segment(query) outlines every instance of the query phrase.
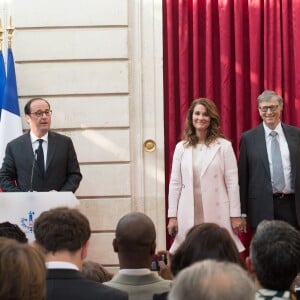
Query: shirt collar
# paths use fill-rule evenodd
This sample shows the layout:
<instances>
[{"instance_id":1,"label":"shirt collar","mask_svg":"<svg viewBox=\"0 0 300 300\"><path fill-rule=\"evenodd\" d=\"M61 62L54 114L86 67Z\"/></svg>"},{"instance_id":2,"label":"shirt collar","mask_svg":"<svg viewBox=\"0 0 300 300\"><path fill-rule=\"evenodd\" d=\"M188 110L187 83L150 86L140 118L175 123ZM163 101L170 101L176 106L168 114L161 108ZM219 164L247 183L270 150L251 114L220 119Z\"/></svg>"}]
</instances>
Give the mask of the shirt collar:
<instances>
[{"instance_id":1,"label":"shirt collar","mask_svg":"<svg viewBox=\"0 0 300 300\"><path fill-rule=\"evenodd\" d=\"M73 269L79 271L79 268L74 264L69 262L57 261L48 261L50 262L46 262L46 265L47 269Z\"/></svg>"},{"instance_id":2,"label":"shirt collar","mask_svg":"<svg viewBox=\"0 0 300 300\"><path fill-rule=\"evenodd\" d=\"M118 272L121 274L132 275L146 275L152 273L150 270L150 269L145 268L142 268L138 269L122 269Z\"/></svg>"},{"instance_id":3,"label":"shirt collar","mask_svg":"<svg viewBox=\"0 0 300 300\"><path fill-rule=\"evenodd\" d=\"M38 140L38 139L42 139L43 141L48 142L48 132L43 136L40 138L39 138L30 131L30 136L32 144Z\"/></svg>"},{"instance_id":4,"label":"shirt collar","mask_svg":"<svg viewBox=\"0 0 300 300\"><path fill-rule=\"evenodd\" d=\"M275 129L270 129L269 126L268 128L264 122L263 121L263 125L265 132L265 136L268 137L269 137L269 136L272 131L275 131L279 134L277 135L282 135L284 134L283 131L281 124L281 122L279 122L277 126L276 125Z\"/></svg>"}]
</instances>

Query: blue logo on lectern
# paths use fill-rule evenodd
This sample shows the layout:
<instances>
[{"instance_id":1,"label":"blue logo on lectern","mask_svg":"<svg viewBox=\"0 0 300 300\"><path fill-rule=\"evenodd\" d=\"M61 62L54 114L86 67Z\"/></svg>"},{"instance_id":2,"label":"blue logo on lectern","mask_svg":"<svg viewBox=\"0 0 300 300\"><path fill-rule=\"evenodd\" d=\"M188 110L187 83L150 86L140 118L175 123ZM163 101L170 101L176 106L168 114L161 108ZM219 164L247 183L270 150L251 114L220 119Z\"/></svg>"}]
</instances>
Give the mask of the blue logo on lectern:
<instances>
[{"instance_id":1,"label":"blue logo on lectern","mask_svg":"<svg viewBox=\"0 0 300 300\"><path fill-rule=\"evenodd\" d=\"M21 225L24 229L26 234L27 233L33 233L33 229L34 217L35 212L33 211L29 211L28 216L29 217L22 217L21 220Z\"/></svg>"}]
</instances>

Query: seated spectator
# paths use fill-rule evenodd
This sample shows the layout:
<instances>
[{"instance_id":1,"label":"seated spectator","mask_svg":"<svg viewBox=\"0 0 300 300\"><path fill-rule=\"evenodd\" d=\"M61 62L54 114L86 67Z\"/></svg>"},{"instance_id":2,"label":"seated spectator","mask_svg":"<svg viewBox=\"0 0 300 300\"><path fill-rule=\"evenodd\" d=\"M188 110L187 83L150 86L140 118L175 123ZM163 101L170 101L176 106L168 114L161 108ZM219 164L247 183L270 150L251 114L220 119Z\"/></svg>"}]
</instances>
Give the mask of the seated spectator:
<instances>
[{"instance_id":1,"label":"seated spectator","mask_svg":"<svg viewBox=\"0 0 300 300\"><path fill-rule=\"evenodd\" d=\"M104 282L111 280L113 276L113 274L109 273L102 265L96 262L87 260L89 261L84 261L83 264L82 273L84 277L90 280L103 283Z\"/></svg>"},{"instance_id":2,"label":"seated spectator","mask_svg":"<svg viewBox=\"0 0 300 300\"><path fill-rule=\"evenodd\" d=\"M45 289L46 269L44 260L42 254L36 249L25 243L20 243L16 240L0 237L0 300L45 300Z\"/></svg>"},{"instance_id":3,"label":"seated spectator","mask_svg":"<svg viewBox=\"0 0 300 300\"><path fill-rule=\"evenodd\" d=\"M2 222L4 223L0 223L0 237L5 237L9 238L14 239L22 243L27 243L28 241L28 240L25 234L20 228L18 225L10 223L11 222Z\"/></svg>"},{"instance_id":4,"label":"seated spectator","mask_svg":"<svg viewBox=\"0 0 300 300\"><path fill-rule=\"evenodd\" d=\"M169 266L163 266L163 262L160 262L161 266L159 274L165 278L173 278L169 275L177 276L180 271L196 262L198 262L207 259L213 259L219 261L227 261L232 262L244 267L235 243L226 229L214 223L201 223L201 224L193 226L188 232L185 239L175 252L173 256L171 256L171 273L167 270ZM166 293L153 296L155 300L162 299L167 299Z\"/></svg>"},{"instance_id":5,"label":"seated spectator","mask_svg":"<svg viewBox=\"0 0 300 300\"><path fill-rule=\"evenodd\" d=\"M114 250L118 255L121 270L114 276L112 280L104 283L105 284L119 289L128 292L129 299L134 300L152 300L154 293L161 293L169 290L172 282L168 280L164 280L155 273L150 271L151 263L156 247L156 234L155 227L152 221L149 217L142 213L134 212L135 213L130 213L122 217L117 224L115 239L113 241L113 246Z\"/></svg>"},{"instance_id":6,"label":"seated spectator","mask_svg":"<svg viewBox=\"0 0 300 300\"><path fill-rule=\"evenodd\" d=\"M65 300L69 299L76 300L97 300L101 299L112 300L122 300L128 299L128 295L121 291L117 290L96 282L85 279L81 274L82 264L87 255L88 248L91 231L88 219L78 210L65 207L61 207L45 211L35 220L34 225L35 242L40 249L44 252L46 263L48 270L46 281L47 293L47 300Z\"/></svg>"},{"instance_id":7,"label":"seated spectator","mask_svg":"<svg viewBox=\"0 0 300 300\"><path fill-rule=\"evenodd\" d=\"M254 284L245 270L235 263L229 262L223 262L212 260L203 260L192 265L186 268L179 273L174 282L168 297L168 300L234 300L255 300L255 288Z\"/></svg>"},{"instance_id":8,"label":"seated spectator","mask_svg":"<svg viewBox=\"0 0 300 300\"><path fill-rule=\"evenodd\" d=\"M189 266L193 263L206 259L212 259L220 261L227 261L236 263L243 266L238 250L227 229L213 223L202 223L191 228L187 234L185 239L171 258L171 271L175 277L179 271Z\"/></svg>"},{"instance_id":9,"label":"seated spectator","mask_svg":"<svg viewBox=\"0 0 300 300\"><path fill-rule=\"evenodd\" d=\"M295 299L294 291L291 290L291 286L293 282L300 270L300 232L286 222L277 220L273 220L271 221L262 221L258 226L250 245L250 256L246 260L248 270L253 273L256 279L256 283L258 288L256 299Z\"/></svg>"}]
</instances>

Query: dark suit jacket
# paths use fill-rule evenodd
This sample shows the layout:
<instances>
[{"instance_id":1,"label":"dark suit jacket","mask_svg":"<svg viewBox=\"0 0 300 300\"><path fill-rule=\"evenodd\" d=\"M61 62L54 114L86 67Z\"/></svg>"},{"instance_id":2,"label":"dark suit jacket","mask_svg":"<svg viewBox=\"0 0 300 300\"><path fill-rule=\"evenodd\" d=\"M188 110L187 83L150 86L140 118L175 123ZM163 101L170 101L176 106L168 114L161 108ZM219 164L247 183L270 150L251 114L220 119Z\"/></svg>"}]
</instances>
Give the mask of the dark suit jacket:
<instances>
[{"instance_id":1,"label":"dark suit jacket","mask_svg":"<svg viewBox=\"0 0 300 300\"><path fill-rule=\"evenodd\" d=\"M124 292L118 290L93 281L88 280L82 277L81 273L79 271L68 269L48 269L48 272L46 282L46 288L47 300L102 300L123 300L128 299L128 295Z\"/></svg>"},{"instance_id":2,"label":"dark suit jacket","mask_svg":"<svg viewBox=\"0 0 300 300\"><path fill-rule=\"evenodd\" d=\"M256 228L260 221L267 219L274 219L273 196L270 171L263 124L261 124L257 127L242 134L240 142L240 153L238 162L241 205L241 212L247 214L248 225L252 228ZM300 224L300 138L300 129L292 126L286 125L282 123L282 127L287 141L290 154L292 181L292 186L295 190L296 206L296 212L299 226Z\"/></svg>"},{"instance_id":3,"label":"dark suit jacket","mask_svg":"<svg viewBox=\"0 0 300 300\"><path fill-rule=\"evenodd\" d=\"M33 170L34 155L29 132L8 143L2 167L0 171L0 186L4 192L25 192L30 190L31 186L31 175L33 172L32 183L32 188L36 191L48 191L52 190L63 191L70 191L75 192L78 187L82 177L72 141L69 137L53 132L49 131L48 136L48 147L46 164L45 177L41 176L37 163L35 162ZM17 186L13 183L16 182Z\"/></svg>"}]
</instances>

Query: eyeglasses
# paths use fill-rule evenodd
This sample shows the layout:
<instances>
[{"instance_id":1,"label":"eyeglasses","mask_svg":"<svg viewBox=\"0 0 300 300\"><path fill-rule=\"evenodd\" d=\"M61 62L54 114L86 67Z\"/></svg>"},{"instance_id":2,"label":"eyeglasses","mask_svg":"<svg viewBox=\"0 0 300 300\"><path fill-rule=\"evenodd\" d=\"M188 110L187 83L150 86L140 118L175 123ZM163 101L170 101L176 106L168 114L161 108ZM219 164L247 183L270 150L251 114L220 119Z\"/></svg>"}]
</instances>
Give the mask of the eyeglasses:
<instances>
[{"instance_id":1,"label":"eyeglasses","mask_svg":"<svg viewBox=\"0 0 300 300\"><path fill-rule=\"evenodd\" d=\"M30 114L30 115L34 115L35 117L39 117L38 118L43 116L44 114L48 117L52 115L52 110L47 110L43 111L39 111L31 113Z\"/></svg>"},{"instance_id":2,"label":"eyeglasses","mask_svg":"<svg viewBox=\"0 0 300 300\"><path fill-rule=\"evenodd\" d=\"M269 108L271 112L274 112L278 109L279 105L269 105L271 106L267 106L259 107L259 109L263 112L267 112Z\"/></svg>"}]
</instances>

